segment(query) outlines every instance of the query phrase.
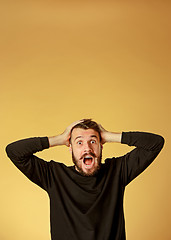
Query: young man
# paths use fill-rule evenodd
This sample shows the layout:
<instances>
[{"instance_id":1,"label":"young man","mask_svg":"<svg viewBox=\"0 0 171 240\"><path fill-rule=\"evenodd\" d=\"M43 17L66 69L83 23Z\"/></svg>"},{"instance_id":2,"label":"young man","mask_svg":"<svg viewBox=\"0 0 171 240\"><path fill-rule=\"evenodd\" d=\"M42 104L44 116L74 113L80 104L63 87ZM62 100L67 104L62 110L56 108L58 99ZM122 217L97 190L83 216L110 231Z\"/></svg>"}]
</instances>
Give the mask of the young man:
<instances>
[{"instance_id":1,"label":"young man","mask_svg":"<svg viewBox=\"0 0 171 240\"><path fill-rule=\"evenodd\" d=\"M150 163L154 160L161 150L164 144L164 140L161 136L150 133L140 132L129 132L115 133L106 131L101 125L89 119L85 119L73 123L60 135L52 137L44 137L24 139L10 144L6 147L7 154L14 164L32 181L48 192L50 200L50 209L51 231L52 240L125 240L125 225L123 209L123 199L125 186L149 166ZM72 154L74 166L69 167L61 163L53 161L47 162L32 154L57 145L65 145L69 147ZM118 142L131 146L135 146L135 149L123 156L115 158L107 159L101 164L103 144L108 142Z\"/></svg>"}]
</instances>

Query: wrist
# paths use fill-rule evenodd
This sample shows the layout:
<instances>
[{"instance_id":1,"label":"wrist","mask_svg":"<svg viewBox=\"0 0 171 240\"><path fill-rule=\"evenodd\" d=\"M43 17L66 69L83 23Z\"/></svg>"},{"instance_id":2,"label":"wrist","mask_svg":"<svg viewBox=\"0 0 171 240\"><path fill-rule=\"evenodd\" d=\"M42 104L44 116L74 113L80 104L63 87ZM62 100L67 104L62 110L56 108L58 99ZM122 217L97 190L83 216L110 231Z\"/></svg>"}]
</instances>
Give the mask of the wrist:
<instances>
[{"instance_id":1,"label":"wrist","mask_svg":"<svg viewBox=\"0 0 171 240\"><path fill-rule=\"evenodd\" d=\"M116 142L121 143L122 133L118 133L110 132L106 131L104 134L105 143L106 142Z\"/></svg>"},{"instance_id":2,"label":"wrist","mask_svg":"<svg viewBox=\"0 0 171 240\"><path fill-rule=\"evenodd\" d=\"M49 146L52 147L54 146L65 145L65 143L62 135L56 135L58 136L53 136L48 138L49 142Z\"/></svg>"}]
</instances>

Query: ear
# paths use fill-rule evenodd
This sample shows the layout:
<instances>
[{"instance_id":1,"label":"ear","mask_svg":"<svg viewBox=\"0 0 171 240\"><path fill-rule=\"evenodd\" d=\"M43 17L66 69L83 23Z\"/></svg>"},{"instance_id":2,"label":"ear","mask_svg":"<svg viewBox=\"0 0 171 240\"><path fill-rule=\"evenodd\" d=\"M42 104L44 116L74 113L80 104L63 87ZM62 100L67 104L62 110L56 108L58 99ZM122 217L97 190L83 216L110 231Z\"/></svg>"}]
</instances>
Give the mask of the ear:
<instances>
[{"instance_id":1,"label":"ear","mask_svg":"<svg viewBox=\"0 0 171 240\"><path fill-rule=\"evenodd\" d=\"M70 143L69 147L69 151L72 155L72 145Z\"/></svg>"}]
</instances>

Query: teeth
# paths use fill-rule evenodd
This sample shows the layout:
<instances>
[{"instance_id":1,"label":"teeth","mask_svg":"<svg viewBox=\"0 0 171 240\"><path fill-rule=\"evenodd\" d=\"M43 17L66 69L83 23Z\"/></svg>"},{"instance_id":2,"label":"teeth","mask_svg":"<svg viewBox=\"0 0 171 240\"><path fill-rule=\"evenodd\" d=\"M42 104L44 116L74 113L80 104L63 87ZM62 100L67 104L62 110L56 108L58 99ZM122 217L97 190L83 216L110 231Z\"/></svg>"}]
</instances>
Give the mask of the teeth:
<instances>
[{"instance_id":1,"label":"teeth","mask_svg":"<svg viewBox=\"0 0 171 240\"><path fill-rule=\"evenodd\" d=\"M87 164L86 160L87 161L92 161L94 159L90 156L85 156L83 160L84 164L88 165L91 165L90 162ZM91 162L91 163L92 163L93 162Z\"/></svg>"}]
</instances>

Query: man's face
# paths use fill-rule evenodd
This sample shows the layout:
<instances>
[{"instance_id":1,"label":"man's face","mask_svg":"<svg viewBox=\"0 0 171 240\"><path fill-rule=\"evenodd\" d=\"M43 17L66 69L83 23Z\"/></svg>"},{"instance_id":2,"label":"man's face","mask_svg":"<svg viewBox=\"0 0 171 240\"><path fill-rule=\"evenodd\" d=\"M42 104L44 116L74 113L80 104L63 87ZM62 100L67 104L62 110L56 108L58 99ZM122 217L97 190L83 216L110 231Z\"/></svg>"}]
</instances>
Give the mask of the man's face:
<instances>
[{"instance_id":1,"label":"man's face","mask_svg":"<svg viewBox=\"0 0 171 240\"><path fill-rule=\"evenodd\" d=\"M72 132L70 149L72 153L72 158L75 165L76 170L80 172L83 175L88 176L92 176L96 174L100 168L102 155L102 146L100 142L99 133L92 129L88 129L74 128Z\"/></svg>"}]
</instances>

